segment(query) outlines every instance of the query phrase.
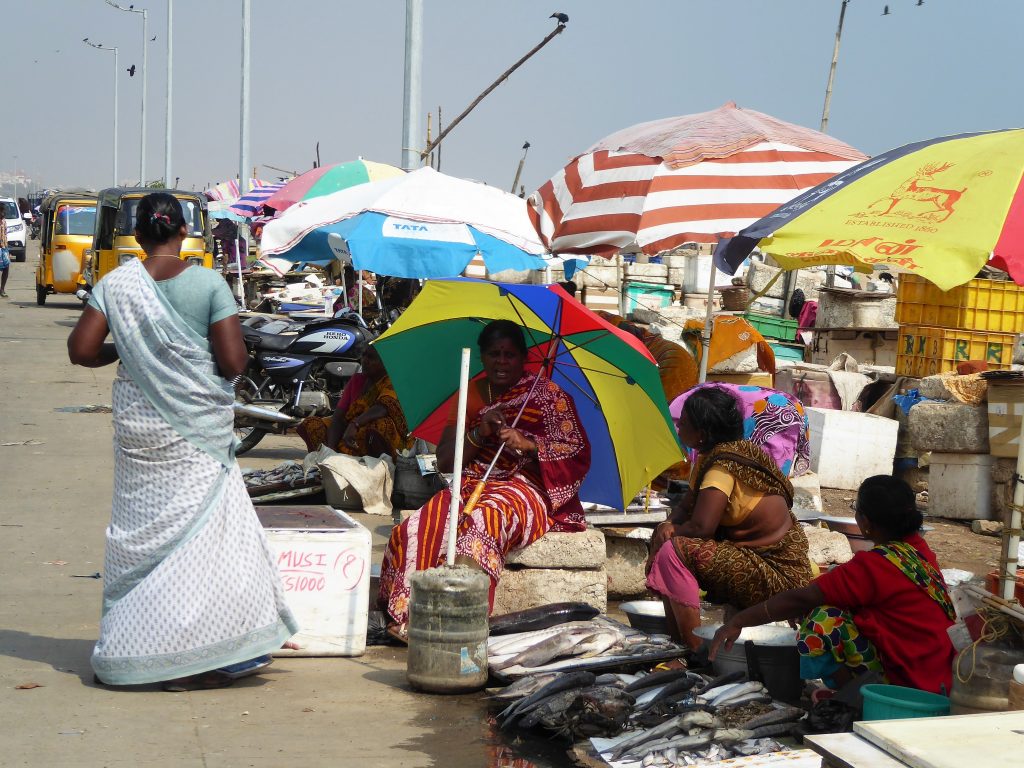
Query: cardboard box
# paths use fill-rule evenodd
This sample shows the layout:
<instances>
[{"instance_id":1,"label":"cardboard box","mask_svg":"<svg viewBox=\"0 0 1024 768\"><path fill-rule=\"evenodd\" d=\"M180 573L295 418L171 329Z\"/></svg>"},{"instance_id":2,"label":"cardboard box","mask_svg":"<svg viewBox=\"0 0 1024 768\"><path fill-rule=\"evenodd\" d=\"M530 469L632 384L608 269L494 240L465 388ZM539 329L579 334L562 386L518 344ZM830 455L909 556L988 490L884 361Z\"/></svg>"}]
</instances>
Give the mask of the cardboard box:
<instances>
[{"instance_id":1,"label":"cardboard box","mask_svg":"<svg viewBox=\"0 0 1024 768\"><path fill-rule=\"evenodd\" d=\"M997 457L1016 458L1018 454L1021 423L1024 412L1024 382L1019 384L1002 382L990 382L988 390L988 411L990 454Z\"/></svg>"}]
</instances>

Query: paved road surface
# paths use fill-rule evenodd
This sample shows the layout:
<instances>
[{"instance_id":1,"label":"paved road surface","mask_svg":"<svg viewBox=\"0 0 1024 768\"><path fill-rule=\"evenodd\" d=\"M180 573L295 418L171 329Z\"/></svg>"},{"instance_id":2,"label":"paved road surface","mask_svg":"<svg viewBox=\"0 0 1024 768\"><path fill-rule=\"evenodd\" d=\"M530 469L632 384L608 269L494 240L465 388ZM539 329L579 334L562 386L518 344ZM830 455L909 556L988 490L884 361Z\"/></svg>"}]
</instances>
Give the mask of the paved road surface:
<instances>
[{"instance_id":1,"label":"paved road surface","mask_svg":"<svg viewBox=\"0 0 1024 768\"><path fill-rule=\"evenodd\" d=\"M32 243L27 262L12 264L7 299L0 299L0 443L15 443L0 447L0 560L0 766L203 766L207 768L245 766L488 766L480 697L433 697L410 693L405 683L405 651L373 647L361 658L279 658L264 677L241 681L229 689L187 693L106 689L94 684L88 658L97 633L102 581L74 576L102 571L104 528L109 516L112 475L110 414L60 412L63 407L109 403L113 368L93 370L69 365L64 341L81 310L75 298L51 296L44 307L36 306L33 276L36 254ZM295 439L266 441L242 465L270 464L297 455ZM378 552L387 527L372 519ZM16 687L29 682L41 687L19 691Z\"/></svg>"}]
</instances>

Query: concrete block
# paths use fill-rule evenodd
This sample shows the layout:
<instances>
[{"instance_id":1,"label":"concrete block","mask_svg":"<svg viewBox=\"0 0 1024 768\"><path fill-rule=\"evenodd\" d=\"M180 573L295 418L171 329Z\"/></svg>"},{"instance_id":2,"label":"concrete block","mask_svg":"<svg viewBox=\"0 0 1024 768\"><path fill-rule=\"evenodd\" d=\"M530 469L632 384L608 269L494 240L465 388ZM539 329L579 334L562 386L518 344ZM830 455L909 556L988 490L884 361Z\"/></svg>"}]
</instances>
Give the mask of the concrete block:
<instances>
[{"instance_id":1,"label":"concrete block","mask_svg":"<svg viewBox=\"0 0 1024 768\"><path fill-rule=\"evenodd\" d=\"M920 393L922 397L933 400L946 401L954 400L953 394L946 388L942 376L936 375L932 375L920 379L918 387Z\"/></svg>"},{"instance_id":2,"label":"concrete block","mask_svg":"<svg viewBox=\"0 0 1024 768\"><path fill-rule=\"evenodd\" d=\"M684 285L686 268L678 267L669 267L668 269L667 282L672 285L677 286Z\"/></svg>"},{"instance_id":3,"label":"concrete block","mask_svg":"<svg viewBox=\"0 0 1024 768\"><path fill-rule=\"evenodd\" d=\"M604 569L584 570L569 570L522 568L507 568L502 574L497 585L492 615L499 615L560 602L583 602L596 608L603 613L607 611L607 575Z\"/></svg>"},{"instance_id":4,"label":"concrete block","mask_svg":"<svg viewBox=\"0 0 1024 768\"><path fill-rule=\"evenodd\" d=\"M848 562L853 556L849 539L842 533L813 525L804 525L804 531L809 544L808 556L811 561L820 565L828 565Z\"/></svg>"},{"instance_id":5,"label":"concrete block","mask_svg":"<svg viewBox=\"0 0 1024 768\"><path fill-rule=\"evenodd\" d=\"M511 269L488 273L488 279L492 281L514 284L531 284L533 279L535 270L518 270Z\"/></svg>"},{"instance_id":6,"label":"concrete block","mask_svg":"<svg viewBox=\"0 0 1024 768\"><path fill-rule=\"evenodd\" d=\"M587 287L589 286L601 288L608 286L618 286L618 268L614 265L599 264L588 266L574 277L574 281L580 287Z\"/></svg>"},{"instance_id":7,"label":"concrete block","mask_svg":"<svg viewBox=\"0 0 1024 768\"><path fill-rule=\"evenodd\" d=\"M668 274L668 267L663 264L629 264L625 266L625 273L626 279L638 281L659 283L666 281Z\"/></svg>"},{"instance_id":8,"label":"concrete block","mask_svg":"<svg viewBox=\"0 0 1024 768\"><path fill-rule=\"evenodd\" d=\"M539 569L591 569L600 568L604 565L606 557L605 535L595 528L579 532L549 532L528 547L510 553L506 560L506 566L516 566Z\"/></svg>"},{"instance_id":9,"label":"concrete block","mask_svg":"<svg viewBox=\"0 0 1024 768\"><path fill-rule=\"evenodd\" d=\"M989 450L988 412L986 406L973 406L952 402L920 402L910 410L909 426L911 442L915 450L949 453L988 454Z\"/></svg>"},{"instance_id":10,"label":"concrete block","mask_svg":"<svg viewBox=\"0 0 1024 768\"><path fill-rule=\"evenodd\" d=\"M606 534L607 558L605 562L608 594L614 598L623 599L639 597L647 592L645 566L649 549L648 540L639 538L630 538Z\"/></svg>"},{"instance_id":11,"label":"concrete block","mask_svg":"<svg viewBox=\"0 0 1024 768\"><path fill-rule=\"evenodd\" d=\"M798 520L819 518L823 513L823 507L819 479L816 473L808 471L799 476L790 478L794 491L794 501L792 510Z\"/></svg>"},{"instance_id":12,"label":"concrete block","mask_svg":"<svg viewBox=\"0 0 1024 768\"><path fill-rule=\"evenodd\" d=\"M747 283L753 293L760 293L781 270L752 260L749 266L747 274ZM785 293L785 277L781 275L764 295L766 298L784 299Z\"/></svg>"},{"instance_id":13,"label":"concrete block","mask_svg":"<svg viewBox=\"0 0 1024 768\"><path fill-rule=\"evenodd\" d=\"M657 309L650 309L637 307L632 311L633 319L637 322L647 324L658 324L662 325L676 323L683 325L694 314L683 306L670 306Z\"/></svg>"}]
</instances>

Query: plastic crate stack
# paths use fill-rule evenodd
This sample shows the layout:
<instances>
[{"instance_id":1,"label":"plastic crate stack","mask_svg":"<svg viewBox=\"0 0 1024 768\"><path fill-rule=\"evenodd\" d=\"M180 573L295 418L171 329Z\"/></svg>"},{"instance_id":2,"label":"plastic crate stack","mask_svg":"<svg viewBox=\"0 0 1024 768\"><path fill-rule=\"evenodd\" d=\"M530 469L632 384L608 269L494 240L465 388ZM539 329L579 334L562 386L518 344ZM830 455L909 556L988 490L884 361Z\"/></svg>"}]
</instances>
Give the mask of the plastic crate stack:
<instances>
[{"instance_id":1,"label":"plastic crate stack","mask_svg":"<svg viewBox=\"0 0 1024 768\"><path fill-rule=\"evenodd\" d=\"M896 320L900 325L896 374L919 378L955 370L958 363L970 360L986 362L989 370L1010 370L1017 333L1024 332L1024 289L1009 281L976 279L949 291L942 291L925 279L915 275L902 275L897 294Z\"/></svg>"}]
</instances>

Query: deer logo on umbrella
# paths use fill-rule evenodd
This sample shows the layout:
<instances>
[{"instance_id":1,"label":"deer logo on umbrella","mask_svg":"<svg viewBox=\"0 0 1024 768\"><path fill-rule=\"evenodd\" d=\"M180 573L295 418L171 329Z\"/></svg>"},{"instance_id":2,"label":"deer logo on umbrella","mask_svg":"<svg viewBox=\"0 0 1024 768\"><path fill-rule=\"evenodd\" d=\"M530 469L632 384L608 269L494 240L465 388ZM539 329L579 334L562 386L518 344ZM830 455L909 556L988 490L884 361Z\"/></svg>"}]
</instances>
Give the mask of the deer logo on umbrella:
<instances>
[{"instance_id":1,"label":"deer logo on umbrella","mask_svg":"<svg viewBox=\"0 0 1024 768\"><path fill-rule=\"evenodd\" d=\"M907 218L922 218L937 222L945 221L955 212L954 207L968 188L957 190L933 186L935 176L951 168L954 164L948 163L929 163L917 169L916 173L901 184L888 196L875 201L869 208L874 208L887 203L885 210L881 212L881 216L899 216ZM897 207L909 201L928 205L926 209L915 212L907 211L905 206L897 211Z\"/></svg>"}]
</instances>

